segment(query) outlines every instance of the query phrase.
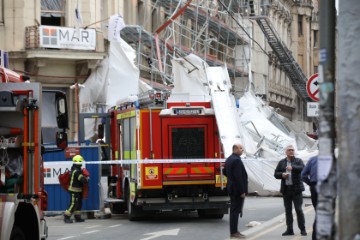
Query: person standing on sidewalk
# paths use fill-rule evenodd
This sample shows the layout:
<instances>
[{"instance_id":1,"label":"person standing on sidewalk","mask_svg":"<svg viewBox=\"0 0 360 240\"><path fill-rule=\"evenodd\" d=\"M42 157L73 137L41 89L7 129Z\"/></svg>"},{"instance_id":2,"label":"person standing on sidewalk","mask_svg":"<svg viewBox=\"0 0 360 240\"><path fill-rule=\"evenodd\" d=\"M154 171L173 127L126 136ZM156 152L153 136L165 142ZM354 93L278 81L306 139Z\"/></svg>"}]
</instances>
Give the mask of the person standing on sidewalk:
<instances>
[{"instance_id":1,"label":"person standing on sidewalk","mask_svg":"<svg viewBox=\"0 0 360 240\"><path fill-rule=\"evenodd\" d=\"M238 144L234 144L232 149L233 153L225 160L224 174L227 178L227 190L230 197L231 204L230 207L230 238L235 238L239 239L246 237L238 231L238 223L239 215L242 217L245 196L248 192L248 178L246 170L240 156L241 156L244 150L243 145L236 143Z\"/></svg>"},{"instance_id":2,"label":"person standing on sidewalk","mask_svg":"<svg viewBox=\"0 0 360 240\"><path fill-rule=\"evenodd\" d=\"M73 220L71 220L71 216L74 212L75 216L75 222L84 222L85 220L81 218L81 214L80 209L81 211L82 204L84 185L88 183L89 177L88 171L84 168L82 169L81 167L84 161L84 159L81 155L77 155L72 158L73 164L71 168L70 179L70 184L68 190L70 194L70 203L67 209L64 214L64 223L73 223Z\"/></svg>"},{"instance_id":3,"label":"person standing on sidewalk","mask_svg":"<svg viewBox=\"0 0 360 240\"><path fill-rule=\"evenodd\" d=\"M317 206L318 195L316 187L317 183L317 168L318 156L317 156L310 158L310 159L303 170L301 174L302 179L310 188L311 198L312 204L316 213ZM315 217L313 225L312 240L316 240L316 215L315 213Z\"/></svg>"},{"instance_id":4,"label":"person standing on sidewalk","mask_svg":"<svg viewBox=\"0 0 360 240\"><path fill-rule=\"evenodd\" d=\"M305 219L304 214L302 209L303 199L302 193L305 189L301 177L301 173L304 167L304 162L300 159L295 157L295 150L293 145L287 146L285 152L287 157L281 160L280 160L275 170L274 177L277 179L281 179L281 185L280 192L282 193L285 210L287 229L282 235L283 236L294 235L293 226L292 203L294 203L299 228L302 236L306 236L307 234L305 227Z\"/></svg>"}]
</instances>

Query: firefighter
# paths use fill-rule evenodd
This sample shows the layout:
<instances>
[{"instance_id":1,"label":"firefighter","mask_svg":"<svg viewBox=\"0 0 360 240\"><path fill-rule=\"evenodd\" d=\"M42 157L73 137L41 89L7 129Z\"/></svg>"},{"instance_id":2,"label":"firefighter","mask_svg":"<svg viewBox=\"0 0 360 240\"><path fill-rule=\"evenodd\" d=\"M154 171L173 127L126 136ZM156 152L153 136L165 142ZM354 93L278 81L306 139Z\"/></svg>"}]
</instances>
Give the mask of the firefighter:
<instances>
[{"instance_id":1,"label":"firefighter","mask_svg":"<svg viewBox=\"0 0 360 240\"><path fill-rule=\"evenodd\" d=\"M81 218L81 212L80 212L82 205L83 194L84 186L89 182L89 176L88 171L84 168L82 169L81 167L84 161L84 159L81 155L77 155L72 158L73 164L71 168L70 178L70 182L68 190L70 194L70 203L67 209L64 214L64 223L74 223L70 216L74 213L75 218L75 222L84 222L85 220Z\"/></svg>"}]
</instances>

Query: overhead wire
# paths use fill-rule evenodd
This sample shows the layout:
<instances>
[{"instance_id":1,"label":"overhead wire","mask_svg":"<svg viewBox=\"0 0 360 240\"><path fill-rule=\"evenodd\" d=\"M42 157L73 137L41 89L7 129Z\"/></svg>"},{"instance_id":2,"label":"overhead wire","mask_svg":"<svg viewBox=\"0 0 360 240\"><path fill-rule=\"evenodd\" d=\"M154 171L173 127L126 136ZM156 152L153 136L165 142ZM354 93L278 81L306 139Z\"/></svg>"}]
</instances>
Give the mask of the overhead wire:
<instances>
[{"instance_id":1,"label":"overhead wire","mask_svg":"<svg viewBox=\"0 0 360 240\"><path fill-rule=\"evenodd\" d=\"M29 76L41 77L48 78L54 78L71 79L77 79L81 78L84 79L88 77L88 75L71 76L63 76L47 75L36 74L29 72L16 69L12 70L18 73L22 73Z\"/></svg>"}]
</instances>

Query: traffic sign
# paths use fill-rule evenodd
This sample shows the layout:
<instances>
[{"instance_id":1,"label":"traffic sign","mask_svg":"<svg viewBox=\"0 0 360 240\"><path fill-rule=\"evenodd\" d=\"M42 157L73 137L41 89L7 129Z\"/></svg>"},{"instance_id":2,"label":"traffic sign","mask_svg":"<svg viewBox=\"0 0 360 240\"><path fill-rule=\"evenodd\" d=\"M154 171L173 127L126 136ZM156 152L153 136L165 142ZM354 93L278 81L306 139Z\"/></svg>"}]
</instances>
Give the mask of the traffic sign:
<instances>
[{"instance_id":1,"label":"traffic sign","mask_svg":"<svg viewBox=\"0 0 360 240\"><path fill-rule=\"evenodd\" d=\"M310 117L319 117L319 103L317 102L308 102L307 105L307 116Z\"/></svg>"},{"instance_id":2,"label":"traffic sign","mask_svg":"<svg viewBox=\"0 0 360 240\"><path fill-rule=\"evenodd\" d=\"M306 87L307 92L310 98L314 100L314 101L318 101L319 99L319 82L318 73L312 75L307 82Z\"/></svg>"}]
</instances>

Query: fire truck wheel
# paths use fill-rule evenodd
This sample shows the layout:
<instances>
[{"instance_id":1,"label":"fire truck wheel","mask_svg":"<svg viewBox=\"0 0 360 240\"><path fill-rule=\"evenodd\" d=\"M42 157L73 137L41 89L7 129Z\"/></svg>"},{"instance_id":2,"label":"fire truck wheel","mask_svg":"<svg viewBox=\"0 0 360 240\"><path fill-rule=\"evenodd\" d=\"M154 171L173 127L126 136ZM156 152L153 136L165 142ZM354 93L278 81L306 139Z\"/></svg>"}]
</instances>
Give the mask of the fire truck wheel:
<instances>
[{"instance_id":1,"label":"fire truck wheel","mask_svg":"<svg viewBox=\"0 0 360 240\"><path fill-rule=\"evenodd\" d=\"M126 199L127 205L128 217L130 221L135 221L140 220L140 219L142 216L142 211L139 207L134 205L130 200L130 190L128 186L126 189Z\"/></svg>"},{"instance_id":2,"label":"fire truck wheel","mask_svg":"<svg viewBox=\"0 0 360 240\"><path fill-rule=\"evenodd\" d=\"M218 219L222 219L224 215L221 210L217 209L198 209L198 216L201 218L205 218Z\"/></svg>"},{"instance_id":3,"label":"fire truck wheel","mask_svg":"<svg viewBox=\"0 0 360 240\"><path fill-rule=\"evenodd\" d=\"M18 226L14 225L14 226L11 233L10 240L26 240L25 236L22 230Z\"/></svg>"}]
</instances>

